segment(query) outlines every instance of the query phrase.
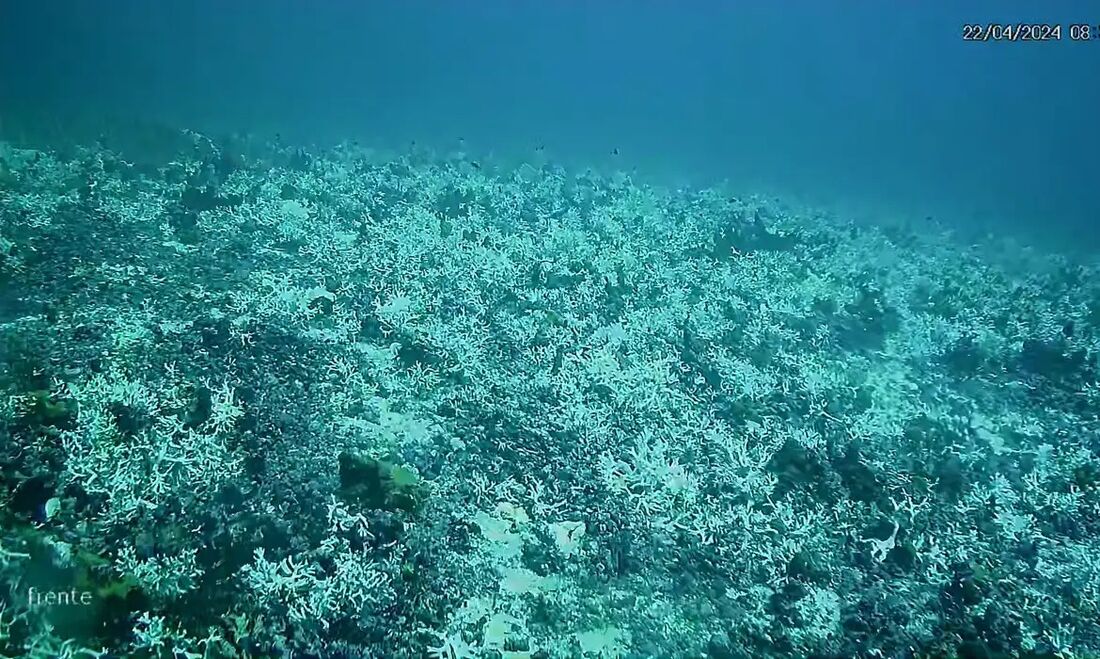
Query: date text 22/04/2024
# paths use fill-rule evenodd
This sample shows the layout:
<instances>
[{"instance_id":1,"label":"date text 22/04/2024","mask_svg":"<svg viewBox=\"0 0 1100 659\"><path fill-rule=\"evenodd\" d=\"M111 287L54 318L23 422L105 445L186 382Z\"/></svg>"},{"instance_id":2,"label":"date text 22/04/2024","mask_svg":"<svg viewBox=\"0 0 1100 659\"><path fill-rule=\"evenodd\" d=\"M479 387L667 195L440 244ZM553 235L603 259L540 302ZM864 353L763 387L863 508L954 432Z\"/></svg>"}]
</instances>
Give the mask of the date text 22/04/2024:
<instances>
[{"instance_id":1,"label":"date text 22/04/2024","mask_svg":"<svg viewBox=\"0 0 1100 659\"><path fill-rule=\"evenodd\" d=\"M1100 23L1072 23L1063 25L1058 23L1004 23L988 22L986 23L967 23L962 26L961 34L964 41L985 42L1005 41L1010 42L1057 42L1065 39L1076 42L1100 40Z\"/></svg>"}]
</instances>

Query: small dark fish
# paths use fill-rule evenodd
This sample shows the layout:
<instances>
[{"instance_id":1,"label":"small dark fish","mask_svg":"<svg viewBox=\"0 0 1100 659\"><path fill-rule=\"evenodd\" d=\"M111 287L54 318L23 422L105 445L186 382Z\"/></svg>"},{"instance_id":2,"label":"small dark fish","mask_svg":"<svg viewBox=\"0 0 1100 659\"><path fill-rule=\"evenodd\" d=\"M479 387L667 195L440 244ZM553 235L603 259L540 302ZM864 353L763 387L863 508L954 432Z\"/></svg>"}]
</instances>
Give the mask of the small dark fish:
<instances>
[{"instance_id":1,"label":"small dark fish","mask_svg":"<svg viewBox=\"0 0 1100 659\"><path fill-rule=\"evenodd\" d=\"M471 165L477 170L481 170L481 164L477 161L471 161Z\"/></svg>"},{"instance_id":2,"label":"small dark fish","mask_svg":"<svg viewBox=\"0 0 1100 659\"><path fill-rule=\"evenodd\" d=\"M617 156L621 153L620 152L618 148L616 146L611 152L612 155Z\"/></svg>"}]
</instances>

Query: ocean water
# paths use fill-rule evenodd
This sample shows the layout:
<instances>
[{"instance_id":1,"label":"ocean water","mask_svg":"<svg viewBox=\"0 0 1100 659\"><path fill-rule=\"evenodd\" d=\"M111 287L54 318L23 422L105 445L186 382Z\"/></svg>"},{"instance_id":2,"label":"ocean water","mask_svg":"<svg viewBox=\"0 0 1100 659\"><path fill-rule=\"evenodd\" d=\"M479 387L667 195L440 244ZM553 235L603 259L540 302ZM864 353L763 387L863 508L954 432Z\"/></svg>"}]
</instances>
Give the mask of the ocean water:
<instances>
[{"instance_id":1,"label":"ocean water","mask_svg":"<svg viewBox=\"0 0 1100 659\"><path fill-rule=\"evenodd\" d=\"M691 3L687 8L662 2L329 2L322 8L295 2L147 2L127 0L106 6L89 2L3 3L0 25L0 99L6 109L160 120L201 130L274 134L312 144L359 138L364 144L403 147L412 142L444 151L459 148L523 159L541 145L561 163L633 169L662 182L703 184L727 179L743 190L772 191L865 217L937 218L952 226L1049 234L1095 245L1100 144L1097 41L1070 43L1067 24L1097 22L1091 2L841 3ZM964 42L963 26L969 24L1062 24L1060 42Z\"/></svg>"},{"instance_id":2,"label":"ocean water","mask_svg":"<svg viewBox=\"0 0 1100 659\"><path fill-rule=\"evenodd\" d=\"M1100 265L1096 207L1100 178L1100 14L1088 3L466 1L0 2L0 657L573 659L644 658L1100 658Z\"/></svg>"}]
</instances>

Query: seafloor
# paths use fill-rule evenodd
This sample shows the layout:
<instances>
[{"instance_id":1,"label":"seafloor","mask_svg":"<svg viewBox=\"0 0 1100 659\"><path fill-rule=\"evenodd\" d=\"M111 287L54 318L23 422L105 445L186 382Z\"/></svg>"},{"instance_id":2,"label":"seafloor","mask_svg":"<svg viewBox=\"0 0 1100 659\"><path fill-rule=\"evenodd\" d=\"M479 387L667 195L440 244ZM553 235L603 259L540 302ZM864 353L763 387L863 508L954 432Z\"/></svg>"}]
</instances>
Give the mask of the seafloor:
<instances>
[{"instance_id":1,"label":"seafloor","mask_svg":"<svg viewBox=\"0 0 1100 659\"><path fill-rule=\"evenodd\" d=\"M410 153L387 157L351 145L324 151L185 133L140 153L122 153L101 144L38 150L0 143L0 579L0 654L11 657L783 657L1094 657L1100 655L1100 332L1100 267L995 238L970 246L933 227L872 227L720 190L658 189L623 176Z\"/></svg>"}]
</instances>

